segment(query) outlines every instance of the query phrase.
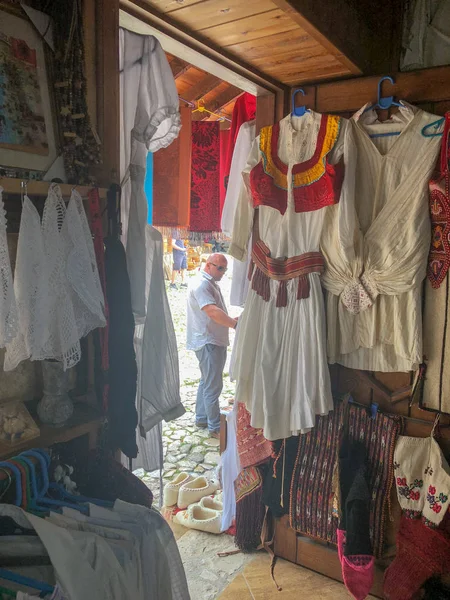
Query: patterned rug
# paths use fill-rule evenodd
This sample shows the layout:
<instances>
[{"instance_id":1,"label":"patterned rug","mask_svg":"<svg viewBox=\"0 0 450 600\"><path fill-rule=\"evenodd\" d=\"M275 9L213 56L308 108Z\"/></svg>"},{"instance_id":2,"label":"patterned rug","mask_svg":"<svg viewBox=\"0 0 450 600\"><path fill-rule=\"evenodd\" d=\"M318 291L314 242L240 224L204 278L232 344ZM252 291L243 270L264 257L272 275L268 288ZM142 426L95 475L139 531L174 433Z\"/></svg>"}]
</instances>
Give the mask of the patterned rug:
<instances>
[{"instance_id":1,"label":"patterned rug","mask_svg":"<svg viewBox=\"0 0 450 600\"><path fill-rule=\"evenodd\" d=\"M344 416L344 405L340 402L328 416L317 418L316 427L309 433L299 437L296 462L291 483L290 506L290 516L291 526L299 532L337 545L337 530L338 520L333 509L335 497L333 476L338 455L341 426ZM375 557L380 558L383 552L384 533L391 487L393 482L393 456L396 440L400 432L401 418L388 416L379 412L374 420L365 408L349 404L347 420L349 440L362 442L366 448L368 459L368 483L371 494L370 521L370 534Z\"/></svg>"},{"instance_id":2,"label":"patterned rug","mask_svg":"<svg viewBox=\"0 0 450 600\"><path fill-rule=\"evenodd\" d=\"M192 109L188 106L180 109L182 126L178 138L167 147L153 154L153 225L158 227L185 228L189 227L191 193L191 113Z\"/></svg>"},{"instance_id":3,"label":"patterned rug","mask_svg":"<svg viewBox=\"0 0 450 600\"><path fill-rule=\"evenodd\" d=\"M343 405L339 404L332 413L324 417L317 417L315 426L310 433L298 437L298 446L296 460L290 488L290 516L291 526L298 532L329 542L337 544L337 521L333 517L333 472L338 457L340 426L343 413Z\"/></svg>"},{"instance_id":4,"label":"patterned rug","mask_svg":"<svg viewBox=\"0 0 450 600\"><path fill-rule=\"evenodd\" d=\"M192 121L192 160L191 183L191 200L190 231L202 233L220 231L220 137L220 122L212 122Z\"/></svg>"}]
</instances>

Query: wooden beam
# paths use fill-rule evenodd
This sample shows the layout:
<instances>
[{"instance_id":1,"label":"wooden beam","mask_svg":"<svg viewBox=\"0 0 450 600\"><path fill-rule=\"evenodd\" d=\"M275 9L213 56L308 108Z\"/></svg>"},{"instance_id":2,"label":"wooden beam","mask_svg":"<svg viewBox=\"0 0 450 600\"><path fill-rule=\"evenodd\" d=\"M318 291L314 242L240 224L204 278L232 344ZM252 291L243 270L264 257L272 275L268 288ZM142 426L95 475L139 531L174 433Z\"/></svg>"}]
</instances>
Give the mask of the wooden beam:
<instances>
[{"instance_id":1,"label":"wooden beam","mask_svg":"<svg viewBox=\"0 0 450 600\"><path fill-rule=\"evenodd\" d=\"M190 69L193 67L190 64L185 62L181 60L176 57L173 57L172 62L171 60L170 65L172 72L173 76L175 80L180 77L184 74Z\"/></svg>"},{"instance_id":2,"label":"wooden beam","mask_svg":"<svg viewBox=\"0 0 450 600\"><path fill-rule=\"evenodd\" d=\"M204 96L210 92L221 83L220 79L214 75L209 74L205 74L203 78L195 85L185 92L184 93L183 98L189 101L195 101L200 99Z\"/></svg>"},{"instance_id":3,"label":"wooden beam","mask_svg":"<svg viewBox=\"0 0 450 600\"><path fill-rule=\"evenodd\" d=\"M393 74L395 85L384 82L382 93L387 96L393 95L399 99L403 99L413 103L442 102L450 98L450 66L431 68L413 72ZM317 85L315 108L318 112L352 112L358 110L367 102L376 100L379 77L365 77L344 81Z\"/></svg>"},{"instance_id":4,"label":"wooden beam","mask_svg":"<svg viewBox=\"0 0 450 600\"><path fill-rule=\"evenodd\" d=\"M312 37L354 74L379 72L378 68L390 68L389 60L391 52L391 16L388 23L378 15L378 21L372 19L370 4L366 2L356 3L345 0L334 2L327 0L273 0L274 4L282 9ZM389 0L383 11L389 13Z\"/></svg>"},{"instance_id":5,"label":"wooden beam","mask_svg":"<svg viewBox=\"0 0 450 600\"><path fill-rule=\"evenodd\" d=\"M97 102L97 114L98 132L102 142L102 153L103 163L97 170L99 185L108 186L112 183L119 183L120 159L120 93L119 70L119 0L98 0L96 4L96 16L97 30L96 34L98 63Z\"/></svg>"},{"instance_id":6,"label":"wooden beam","mask_svg":"<svg viewBox=\"0 0 450 600\"><path fill-rule=\"evenodd\" d=\"M228 86L230 87L222 92L215 98L206 105L208 109L214 112L219 111L228 104L239 97L243 91L233 86Z\"/></svg>"},{"instance_id":7,"label":"wooden beam","mask_svg":"<svg viewBox=\"0 0 450 600\"><path fill-rule=\"evenodd\" d=\"M278 80L266 75L261 71L242 61L226 50L206 39L202 35L187 30L168 15L162 14L143 0L120 0L121 14L120 22L122 26L139 33L157 35L165 51L177 56L196 67L213 74L225 81L255 95L270 92L288 94L289 88Z\"/></svg>"},{"instance_id":8,"label":"wooden beam","mask_svg":"<svg viewBox=\"0 0 450 600\"><path fill-rule=\"evenodd\" d=\"M274 124L276 120L276 99L274 94L269 94L257 97L256 124L256 134L258 135L260 131L263 127L269 126Z\"/></svg>"},{"instance_id":9,"label":"wooden beam","mask_svg":"<svg viewBox=\"0 0 450 600\"><path fill-rule=\"evenodd\" d=\"M93 127L97 129L97 63L96 56L97 52L96 37L96 11L95 0L86 0L82 3L83 15L84 51L85 56L84 60L86 77L87 90L86 90L88 113Z\"/></svg>"}]
</instances>

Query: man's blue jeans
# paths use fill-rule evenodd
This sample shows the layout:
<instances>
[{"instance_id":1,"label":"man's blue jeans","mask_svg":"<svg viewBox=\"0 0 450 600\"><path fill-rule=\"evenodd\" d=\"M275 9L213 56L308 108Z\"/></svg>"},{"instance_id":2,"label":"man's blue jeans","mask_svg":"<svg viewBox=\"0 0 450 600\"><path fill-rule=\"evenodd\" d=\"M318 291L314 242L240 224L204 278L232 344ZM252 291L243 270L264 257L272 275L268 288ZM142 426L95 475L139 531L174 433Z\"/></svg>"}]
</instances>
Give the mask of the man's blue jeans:
<instances>
[{"instance_id":1,"label":"man's blue jeans","mask_svg":"<svg viewBox=\"0 0 450 600\"><path fill-rule=\"evenodd\" d=\"M207 344L195 353L198 359L201 373L201 377L197 393L196 410L196 425L207 425L210 432L220 432L220 414L219 399L223 386L223 371L225 366L227 354L227 348L223 346L219 346L212 344Z\"/></svg>"}]
</instances>

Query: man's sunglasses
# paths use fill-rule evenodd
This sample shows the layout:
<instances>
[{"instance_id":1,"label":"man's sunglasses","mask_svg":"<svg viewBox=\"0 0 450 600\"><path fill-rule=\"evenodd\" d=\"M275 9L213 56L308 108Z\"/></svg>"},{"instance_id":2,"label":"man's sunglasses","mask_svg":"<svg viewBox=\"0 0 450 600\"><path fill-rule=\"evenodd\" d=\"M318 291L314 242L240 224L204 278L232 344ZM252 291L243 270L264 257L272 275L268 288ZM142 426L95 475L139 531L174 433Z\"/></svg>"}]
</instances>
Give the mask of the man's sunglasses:
<instances>
[{"instance_id":1,"label":"man's sunglasses","mask_svg":"<svg viewBox=\"0 0 450 600\"><path fill-rule=\"evenodd\" d=\"M220 272L224 272L224 273L228 270L227 267L219 266L214 263L209 263L211 264Z\"/></svg>"}]
</instances>

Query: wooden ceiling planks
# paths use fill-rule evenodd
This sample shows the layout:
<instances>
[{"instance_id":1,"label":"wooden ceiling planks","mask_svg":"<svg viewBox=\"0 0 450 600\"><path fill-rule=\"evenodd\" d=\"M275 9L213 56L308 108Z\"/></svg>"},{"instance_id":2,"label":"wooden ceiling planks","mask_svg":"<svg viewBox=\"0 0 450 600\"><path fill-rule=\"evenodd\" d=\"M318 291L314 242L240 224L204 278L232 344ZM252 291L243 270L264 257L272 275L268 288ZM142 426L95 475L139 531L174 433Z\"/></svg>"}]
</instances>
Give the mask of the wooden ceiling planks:
<instances>
[{"instance_id":1,"label":"wooden ceiling planks","mask_svg":"<svg viewBox=\"0 0 450 600\"><path fill-rule=\"evenodd\" d=\"M231 46L243 40L250 40L263 39L271 35L285 32L296 29L297 25L293 22L291 18L278 8L270 11L248 17L201 30L200 33L207 38L224 48ZM270 48L267 48L268 54L270 54Z\"/></svg>"},{"instance_id":2,"label":"wooden ceiling planks","mask_svg":"<svg viewBox=\"0 0 450 600\"><path fill-rule=\"evenodd\" d=\"M280 7L279 0L145 0L149 7L174 20L185 31L210 42L269 76L284 84L295 85L306 81L311 82L332 78L349 76L352 72L347 61L341 59L338 50L330 51L331 45L321 44L311 33L311 28L301 26L293 16L291 6L286 3ZM316 0L320 3L328 0Z\"/></svg>"},{"instance_id":3,"label":"wooden ceiling planks","mask_svg":"<svg viewBox=\"0 0 450 600\"><path fill-rule=\"evenodd\" d=\"M183 24L197 31L199 31L232 22L259 14L268 12L274 9L274 5L272 0L229 0L209 0L200 3L195 6L185 6L185 3L179 5L178 9L171 11L171 16L183 22Z\"/></svg>"},{"instance_id":4,"label":"wooden ceiling planks","mask_svg":"<svg viewBox=\"0 0 450 600\"><path fill-rule=\"evenodd\" d=\"M178 78L188 71L191 67L191 65L175 57L173 57L173 59L170 64L174 79Z\"/></svg>"},{"instance_id":5,"label":"wooden ceiling planks","mask_svg":"<svg viewBox=\"0 0 450 600\"><path fill-rule=\"evenodd\" d=\"M193 120L219 120L221 115L230 118L233 110L236 99L243 93L241 89L199 69L168 53L166 53L171 69L174 75L178 93L180 97L187 101L194 102L201 101L205 107L212 112L217 112L217 115L209 115L206 113L193 113Z\"/></svg>"},{"instance_id":6,"label":"wooden ceiling planks","mask_svg":"<svg viewBox=\"0 0 450 600\"><path fill-rule=\"evenodd\" d=\"M242 94L242 91L224 82L215 89L213 93L208 95L203 98L205 105L210 111L227 116L231 116L234 105L238 97ZM212 115L211 120L215 119Z\"/></svg>"}]
</instances>

